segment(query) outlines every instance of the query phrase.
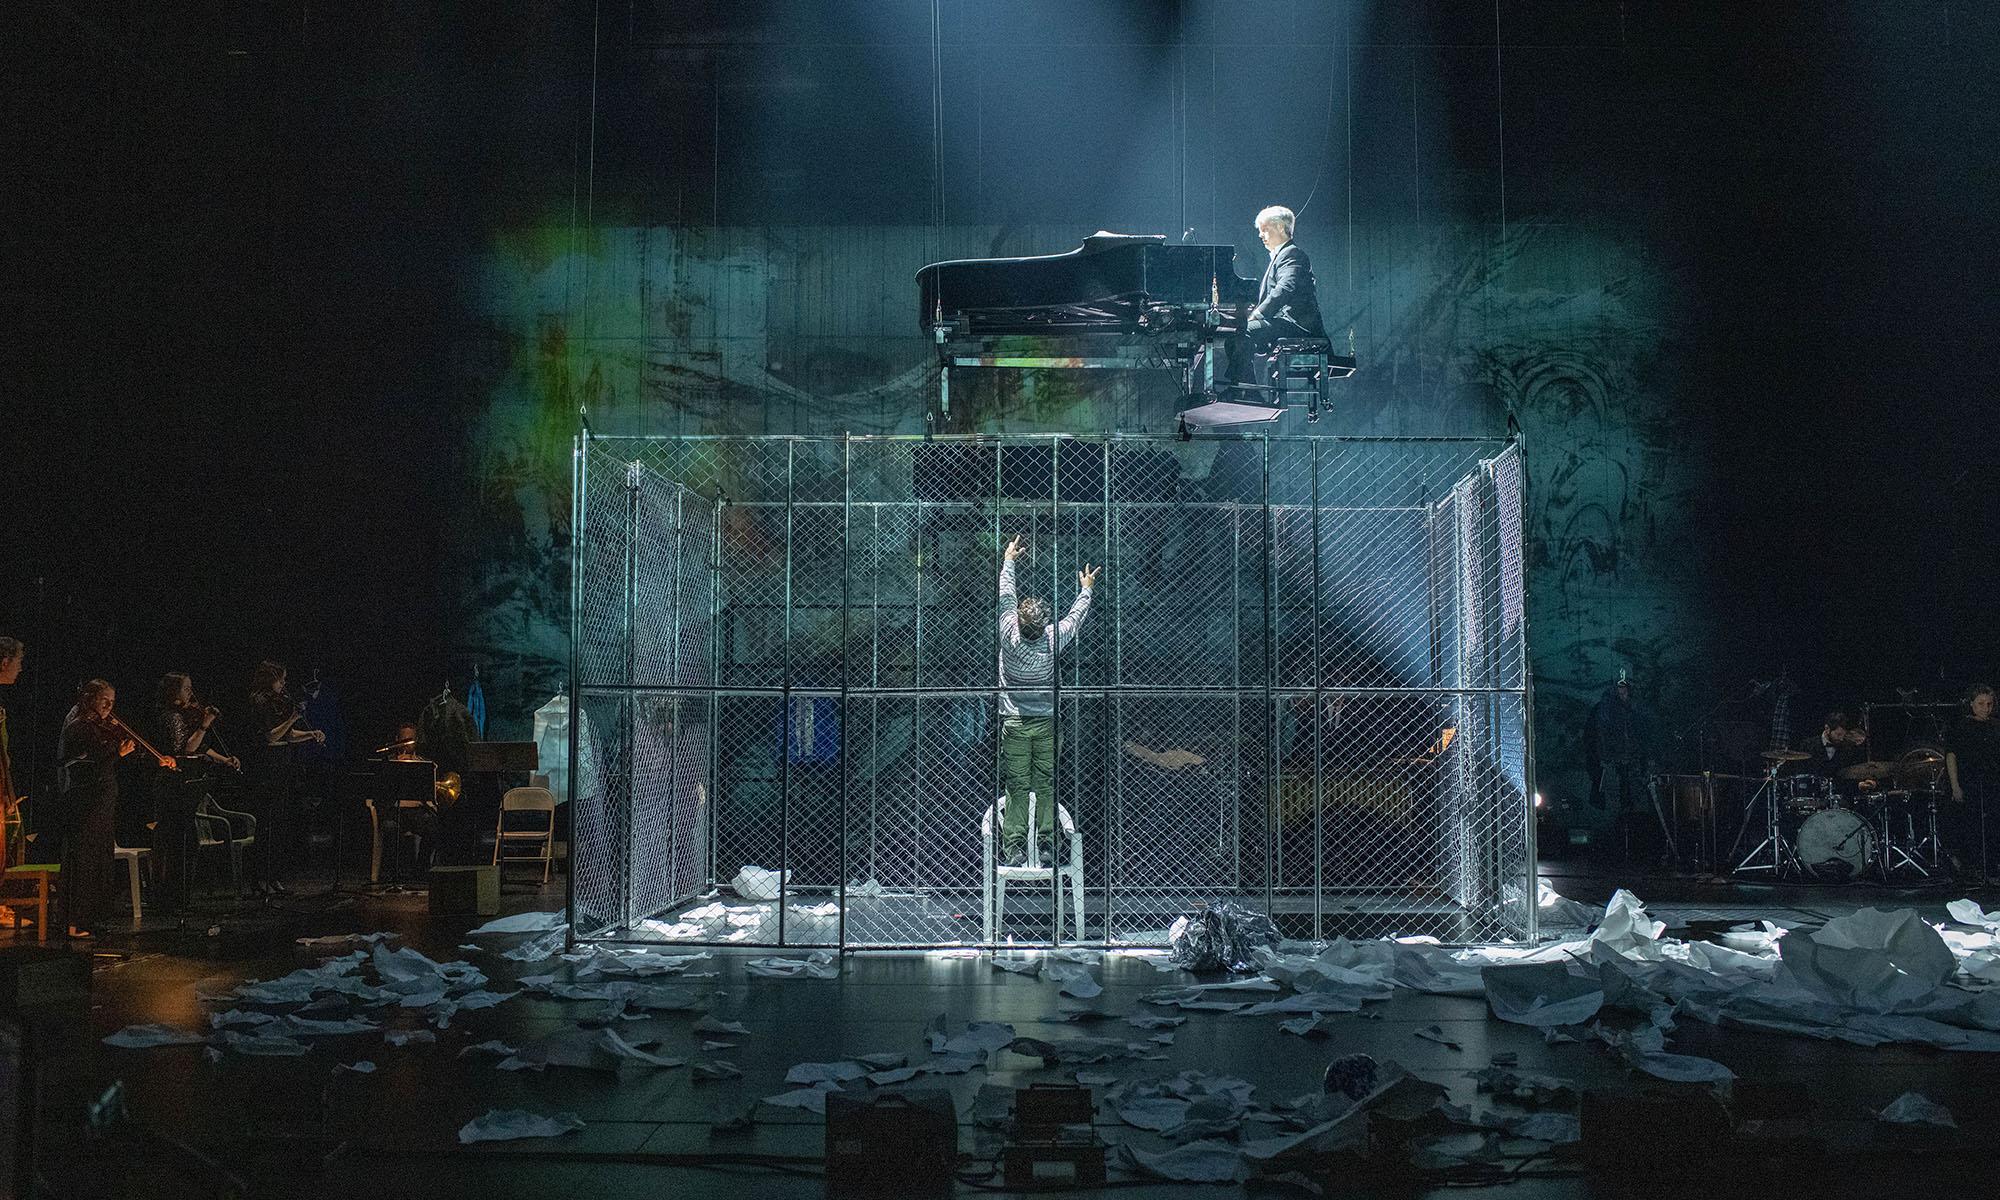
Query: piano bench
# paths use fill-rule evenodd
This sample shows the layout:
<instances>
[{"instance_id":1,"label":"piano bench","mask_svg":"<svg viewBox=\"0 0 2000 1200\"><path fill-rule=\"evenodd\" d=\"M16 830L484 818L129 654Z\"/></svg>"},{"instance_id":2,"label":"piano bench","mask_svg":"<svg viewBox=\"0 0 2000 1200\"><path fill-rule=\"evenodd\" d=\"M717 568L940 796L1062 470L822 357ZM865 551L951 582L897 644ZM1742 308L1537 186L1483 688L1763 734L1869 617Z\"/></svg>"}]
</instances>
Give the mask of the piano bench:
<instances>
[{"instance_id":1,"label":"piano bench","mask_svg":"<svg viewBox=\"0 0 2000 1200\"><path fill-rule=\"evenodd\" d=\"M1308 422L1317 421L1326 390L1331 342L1322 339L1282 339L1274 343L1269 354L1269 383L1274 390L1273 401L1280 407L1301 406L1306 408Z\"/></svg>"}]
</instances>

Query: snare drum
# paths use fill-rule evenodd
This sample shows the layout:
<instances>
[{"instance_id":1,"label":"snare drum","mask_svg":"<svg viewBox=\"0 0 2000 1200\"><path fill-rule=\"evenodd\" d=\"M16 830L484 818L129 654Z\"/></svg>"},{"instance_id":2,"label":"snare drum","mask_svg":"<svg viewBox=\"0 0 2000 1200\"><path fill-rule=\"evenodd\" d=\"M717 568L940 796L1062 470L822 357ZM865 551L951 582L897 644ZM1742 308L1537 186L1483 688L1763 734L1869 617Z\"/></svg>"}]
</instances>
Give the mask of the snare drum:
<instances>
[{"instance_id":1,"label":"snare drum","mask_svg":"<svg viewBox=\"0 0 2000 1200\"><path fill-rule=\"evenodd\" d=\"M1835 806L1839 801L1831 778L1813 775L1797 775L1778 780L1779 797L1783 810L1795 818L1804 818Z\"/></svg>"}]
</instances>

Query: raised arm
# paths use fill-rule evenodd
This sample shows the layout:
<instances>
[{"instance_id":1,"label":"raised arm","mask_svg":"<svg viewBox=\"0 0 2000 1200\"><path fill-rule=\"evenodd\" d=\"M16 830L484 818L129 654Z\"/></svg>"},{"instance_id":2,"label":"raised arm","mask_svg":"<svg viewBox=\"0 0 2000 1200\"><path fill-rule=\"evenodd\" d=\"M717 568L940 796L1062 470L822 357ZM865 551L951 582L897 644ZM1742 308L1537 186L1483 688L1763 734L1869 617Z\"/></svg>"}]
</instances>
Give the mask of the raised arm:
<instances>
[{"instance_id":1,"label":"raised arm","mask_svg":"<svg viewBox=\"0 0 2000 1200\"><path fill-rule=\"evenodd\" d=\"M1020 539L1018 535L1009 541L1003 553L1003 561L998 581L999 609L998 629L1003 639L1018 639L1018 599L1014 575L1015 561L1020 552Z\"/></svg>"},{"instance_id":2,"label":"raised arm","mask_svg":"<svg viewBox=\"0 0 2000 1200\"><path fill-rule=\"evenodd\" d=\"M1089 610L1095 581L1100 568L1086 564L1083 570L1078 572L1079 592L1066 616L1058 623L1058 649L1065 647L1072 641Z\"/></svg>"}]
</instances>

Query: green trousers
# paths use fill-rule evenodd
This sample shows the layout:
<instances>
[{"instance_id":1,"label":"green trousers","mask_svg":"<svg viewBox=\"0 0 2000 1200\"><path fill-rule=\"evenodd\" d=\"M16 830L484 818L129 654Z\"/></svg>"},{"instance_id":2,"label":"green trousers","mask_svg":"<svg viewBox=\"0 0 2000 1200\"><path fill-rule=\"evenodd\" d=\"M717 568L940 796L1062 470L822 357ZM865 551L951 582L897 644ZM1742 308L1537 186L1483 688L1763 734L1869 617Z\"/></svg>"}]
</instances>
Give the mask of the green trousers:
<instances>
[{"instance_id":1,"label":"green trousers","mask_svg":"<svg viewBox=\"0 0 2000 1200\"><path fill-rule=\"evenodd\" d=\"M1055 823L1054 760L1055 747L1052 717L1008 717L1002 723L1001 742L1002 775L1007 798L1002 825L1002 859L1010 864L1025 860L1029 793L1034 792L1040 844L1045 853L1053 853L1052 838Z\"/></svg>"}]
</instances>

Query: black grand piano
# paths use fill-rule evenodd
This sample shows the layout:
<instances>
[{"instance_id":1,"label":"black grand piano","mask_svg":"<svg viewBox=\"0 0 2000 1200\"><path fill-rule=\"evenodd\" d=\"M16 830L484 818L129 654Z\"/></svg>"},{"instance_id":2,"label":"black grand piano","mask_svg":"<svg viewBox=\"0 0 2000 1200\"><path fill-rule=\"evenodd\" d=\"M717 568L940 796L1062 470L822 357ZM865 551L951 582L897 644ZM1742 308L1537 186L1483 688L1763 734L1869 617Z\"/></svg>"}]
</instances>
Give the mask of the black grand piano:
<instances>
[{"instance_id":1,"label":"black grand piano","mask_svg":"<svg viewBox=\"0 0 2000 1200\"><path fill-rule=\"evenodd\" d=\"M1232 245L1170 244L1163 235L1128 235L1098 232L1073 251L1043 256L954 260L927 265L918 272L921 327L933 337L945 372L941 400L948 413L950 368L1169 369L1183 373L1185 392L1242 400L1263 411L1243 419L1267 419L1292 397L1308 405L1310 418L1316 418L1322 380L1353 373L1354 358L1332 354L1329 343L1279 349L1268 385L1232 385L1215 381L1216 353L1198 354L1220 335L1240 329L1257 296L1259 281L1236 275ZM1294 366L1311 372L1312 394L1294 390L1283 374Z\"/></svg>"},{"instance_id":2,"label":"black grand piano","mask_svg":"<svg viewBox=\"0 0 2000 1200\"><path fill-rule=\"evenodd\" d=\"M921 295L920 322L925 331L977 335L1166 332L1203 325L1210 311L1255 303L1259 281L1235 275L1233 246L1168 244L1164 237L1099 233L1087 238L1077 250L1044 256L946 261L926 266L917 275Z\"/></svg>"}]
</instances>

